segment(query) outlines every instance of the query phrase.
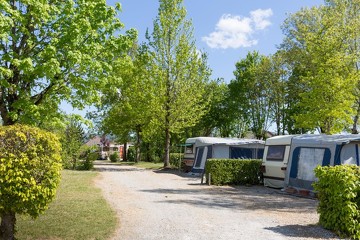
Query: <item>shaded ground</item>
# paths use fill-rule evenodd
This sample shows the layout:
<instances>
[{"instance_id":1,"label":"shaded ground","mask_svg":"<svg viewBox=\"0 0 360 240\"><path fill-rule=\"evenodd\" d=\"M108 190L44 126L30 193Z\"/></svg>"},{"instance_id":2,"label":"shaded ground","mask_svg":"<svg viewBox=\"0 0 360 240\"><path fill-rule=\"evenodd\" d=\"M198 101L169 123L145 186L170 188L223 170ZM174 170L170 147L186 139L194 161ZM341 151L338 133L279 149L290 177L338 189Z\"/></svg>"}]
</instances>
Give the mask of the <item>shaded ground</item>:
<instances>
[{"instance_id":1,"label":"shaded ground","mask_svg":"<svg viewBox=\"0 0 360 240\"><path fill-rule=\"evenodd\" d=\"M224 187L201 185L201 179L176 171L157 171L141 169L135 167L106 164L99 162L94 165L100 174L95 184L102 189L105 197L111 204L116 211L120 220L120 226L112 239L195 239L213 240L224 239L316 239L339 239L335 235L317 225L318 217L316 210L317 200L301 198L285 194L278 190L266 188L262 186L254 186Z\"/></svg>"}]
</instances>

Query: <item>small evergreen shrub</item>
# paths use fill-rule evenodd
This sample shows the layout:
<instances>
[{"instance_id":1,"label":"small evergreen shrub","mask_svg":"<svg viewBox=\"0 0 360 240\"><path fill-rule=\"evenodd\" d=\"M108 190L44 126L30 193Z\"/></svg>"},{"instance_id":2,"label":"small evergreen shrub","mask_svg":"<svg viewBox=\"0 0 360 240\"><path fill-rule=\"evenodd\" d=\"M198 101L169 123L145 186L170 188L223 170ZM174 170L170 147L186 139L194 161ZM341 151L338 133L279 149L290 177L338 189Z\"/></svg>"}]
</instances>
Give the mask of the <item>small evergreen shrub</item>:
<instances>
[{"instance_id":1,"label":"small evergreen shrub","mask_svg":"<svg viewBox=\"0 0 360 240\"><path fill-rule=\"evenodd\" d=\"M109 156L111 157L109 157L111 162L116 162L120 160L120 158L118 152L114 152Z\"/></svg>"},{"instance_id":2,"label":"small evergreen shrub","mask_svg":"<svg viewBox=\"0 0 360 240\"><path fill-rule=\"evenodd\" d=\"M78 162L77 160L77 164L76 169L79 170L92 170L93 168L93 162L98 159L98 154L94 148L92 147L88 147L84 145L82 148L81 153L79 157L80 158Z\"/></svg>"},{"instance_id":3,"label":"small evergreen shrub","mask_svg":"<svg viewBox=\"0 0 360 240\"><path fill-rule=\"evenodd\" d=\"M211 184L218 185L233 184L238 185L243 185L247 184L256 185L261 183L262 179L262 174L260 170L262 160L252 159L247 160L241 159L208 159L205 166L205 170L207 181L209 180L209 174L211 174Z\"/></svg>"},{"instance_id":4,"label":"small evergreen shrub","mask_svg":"<svg viewBox=\"0 0 360 240\"><path fill-rule=\"evenodd\" d=\"M136 156L136 151L135 147L131 146L133 147L129 147L127 153L127 161L131 162L135 162Z\"/></svg>"},{"instance_id":5,"label":"small evergreen shrub","mask_svg":"<svg viewBox=\"0 0 360 240\"><path fill-rule=\"evenodd\" d=\"M179 168L181 159L183 155L182 153L170 153L170 165L175 168Z\"/></svg>"},{"instance_id":6,"label":"small evergreen shrub","mask_svg":"<svg viewBox=\"0 0 360 240\"><path fill-rule=\"evenodd\" d=\"M318 166L315 170L315 175L319 180L313 184L315 190L318 193L319 203L317 211L320 215L319 223L325 228L332 230L342 237L350 237L354 239L360 239L360 167L352 165L339 165L330 167L326 166L324 167Z\"/></svg>"}]
</instances>

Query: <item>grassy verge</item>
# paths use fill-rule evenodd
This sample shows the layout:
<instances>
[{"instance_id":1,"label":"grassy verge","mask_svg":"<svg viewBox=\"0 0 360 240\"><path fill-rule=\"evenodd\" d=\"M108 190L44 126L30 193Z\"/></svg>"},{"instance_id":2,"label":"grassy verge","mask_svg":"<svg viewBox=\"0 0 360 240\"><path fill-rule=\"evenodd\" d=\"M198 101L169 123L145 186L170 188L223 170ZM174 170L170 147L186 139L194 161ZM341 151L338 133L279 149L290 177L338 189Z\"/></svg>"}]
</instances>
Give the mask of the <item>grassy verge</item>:
<instances>
[{"instance_id":1,"label":"grassy verge","mask_svg":"<svg viewBox=\"0 0 360 240\"><path fill-rule=\"evenodd\" d=\"M38 218L34 220L28 217L18 215L16 239L23 239L27 240L34 239L55 239L60 240L81 239L85 240L90 239L108 239L115 230L117 225L116 214L107 203L101 194L101 190L94 187L92 182L97 173L86 171L71 171L65 170L62 174L62 180L58 190L56 198L50 205L48 210Z\"/></svg>"}]
</instances>

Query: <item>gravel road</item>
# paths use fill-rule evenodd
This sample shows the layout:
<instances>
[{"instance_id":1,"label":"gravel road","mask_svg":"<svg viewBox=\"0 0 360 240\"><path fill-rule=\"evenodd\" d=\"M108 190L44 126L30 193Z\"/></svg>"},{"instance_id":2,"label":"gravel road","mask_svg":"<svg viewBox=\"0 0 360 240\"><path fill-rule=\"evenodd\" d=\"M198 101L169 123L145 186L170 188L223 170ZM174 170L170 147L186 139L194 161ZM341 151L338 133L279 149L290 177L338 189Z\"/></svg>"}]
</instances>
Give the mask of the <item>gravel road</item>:
<instances>
[{"instance_id":1,"label":"gravel road","mask_svg":"<svg viewBox=\"0 0 360 240\"><path fill-rule=\"evenodd\" d=\"M301 198L285 194L278 190L266 188L262 186L240 186L236 187L200 185L201 179L176 171L148 170L127 166L118 166L103 162L96 162L95 167L100 173L95 182L96 186L102 189L104 196L117 213L120 222L119 227L112 239L133 240L169 240L225 240L268 239L272 240L293 239L299 240L322 239L340 239L333 234L317 225L319 215L316 212L317 200Z\"/></svg>"}]
</instances>

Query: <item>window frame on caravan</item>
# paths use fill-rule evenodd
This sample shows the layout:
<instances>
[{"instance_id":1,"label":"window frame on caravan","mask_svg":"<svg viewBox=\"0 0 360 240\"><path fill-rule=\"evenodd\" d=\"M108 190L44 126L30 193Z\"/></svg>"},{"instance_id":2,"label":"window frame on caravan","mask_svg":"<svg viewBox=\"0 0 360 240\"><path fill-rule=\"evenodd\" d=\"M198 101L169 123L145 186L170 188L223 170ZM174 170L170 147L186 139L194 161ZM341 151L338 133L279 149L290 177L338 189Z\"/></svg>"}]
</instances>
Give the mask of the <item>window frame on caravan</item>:
<instances>
[{"instance_id":1,"label":"window frame on caravan","mask_svg":"<svg viewBox=\"0 0 360 240\"><path fill-rule=\"evenodd\" d=\"M266 156L266 160L273 161L283 161L284 159L286 147L288 145L268 145L267 153ZM281 153L281 158L280 156L278 157L269 156L269 150L274 148L277 149L275 148L280 148L281 146L282 150L276 153Z\"/></svg>"}]
</instances>

